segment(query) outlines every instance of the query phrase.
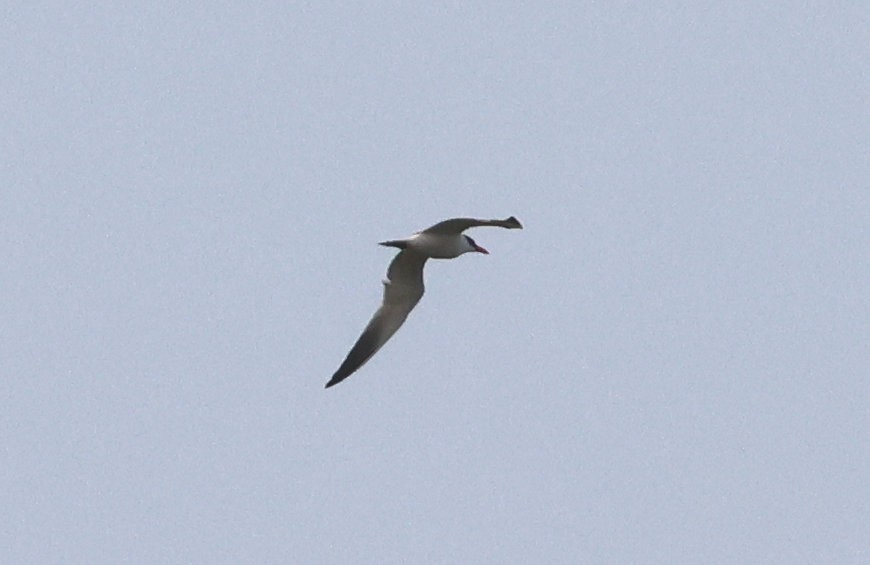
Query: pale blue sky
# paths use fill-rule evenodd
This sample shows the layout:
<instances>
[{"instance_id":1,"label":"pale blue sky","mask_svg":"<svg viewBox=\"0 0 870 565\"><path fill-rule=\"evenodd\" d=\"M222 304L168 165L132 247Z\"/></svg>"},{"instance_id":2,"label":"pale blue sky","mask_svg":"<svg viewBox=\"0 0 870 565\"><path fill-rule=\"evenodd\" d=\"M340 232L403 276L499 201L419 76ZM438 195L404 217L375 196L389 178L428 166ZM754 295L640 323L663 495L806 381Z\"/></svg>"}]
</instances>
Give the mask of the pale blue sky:
<instances>
[{"instance_id":1,"label":"pale blue sky","mask_svg":"<svg viewBox=\"0 0 870 565\"><path fill-rule=\"evenodd\" d=\"M367 3L293 2L258 5L153 3L135 9L124 3L19 2L0 8L0 367L0 441L0 561L8 563L861 563L870 561L870 180L867 64L870 56L867 7L860 2L672 3ZM394 251L376 246L450 216L519 217L525 230L477 229L471 235L492 252L427 265L427 294L394 339L358 373L331 390L322 389L381 300L380 282Z\"/></svg>"}]
</instances>

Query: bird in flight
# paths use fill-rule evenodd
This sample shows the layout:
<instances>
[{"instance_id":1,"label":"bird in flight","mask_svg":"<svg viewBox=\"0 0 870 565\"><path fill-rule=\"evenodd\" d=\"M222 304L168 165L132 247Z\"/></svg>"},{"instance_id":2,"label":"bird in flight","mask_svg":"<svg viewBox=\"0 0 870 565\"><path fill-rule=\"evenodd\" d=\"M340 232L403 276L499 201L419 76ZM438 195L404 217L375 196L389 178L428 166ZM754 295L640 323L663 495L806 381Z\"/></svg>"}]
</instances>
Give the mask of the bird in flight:
<instances>
[{"instance_id":1,"label":"bird in flight","mask_svg":"<svg viewBox=\"0 0 870 565\"><path fill-rule=\"evenodd\" d=\"M380 245L394 247L400 250L388 267L387 278L383 281L384 291L382 303L338 369L326 384L326 388L336 385L362 367L392 336L401 326L409 314L424 294L423 269L426 259L451 259L469 252L490 253L462 232L472 227L491 226L509 229L522 229L522 224L512 216L504 220L485 220L469 218L457 218L445 220L407 238L381 242Z\"/></svg>"}]
</instances>

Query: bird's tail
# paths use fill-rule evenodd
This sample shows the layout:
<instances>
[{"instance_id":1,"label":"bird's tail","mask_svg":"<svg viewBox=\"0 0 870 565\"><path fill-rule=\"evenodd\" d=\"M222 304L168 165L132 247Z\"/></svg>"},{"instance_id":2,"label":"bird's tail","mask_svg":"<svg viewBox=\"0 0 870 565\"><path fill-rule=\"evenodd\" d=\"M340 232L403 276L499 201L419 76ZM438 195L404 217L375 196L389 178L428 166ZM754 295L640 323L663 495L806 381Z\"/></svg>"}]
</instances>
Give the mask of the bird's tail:
<instances>
[{"instance_id":1,"label":"bird's tail","mask_svg":"<svg viewBox=\"0 0 870 565\"><path fill-rule=\"evenodd\" d=\"M407 240L391 240L387 241L379 242L379 245L386 246L395 247L403 250L407 248L408 244Z\"/></svg>"}]
</instances>

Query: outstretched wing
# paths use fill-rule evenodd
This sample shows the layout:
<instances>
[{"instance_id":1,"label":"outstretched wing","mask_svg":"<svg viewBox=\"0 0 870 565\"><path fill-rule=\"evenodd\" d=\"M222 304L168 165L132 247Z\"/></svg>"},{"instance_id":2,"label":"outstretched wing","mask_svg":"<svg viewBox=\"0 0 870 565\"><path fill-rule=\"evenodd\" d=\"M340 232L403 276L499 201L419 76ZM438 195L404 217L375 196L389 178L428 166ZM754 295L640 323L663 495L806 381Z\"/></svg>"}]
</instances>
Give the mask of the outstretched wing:
<instances>
[{"instance_id":1,"label":"outstretched wing","mask_svg":"<svg viewBox=\"0 0 870 565\"><path fill-rule=\"evenodd\" d=\"M423 269L427 257L411 250L404 250L397 254L389 266L384 286L383 302L358 339L339 368L325 386L328 388L342 381L361 367L383 346L402 325L410 312L424 294Z\"/></svg>"},{"instance_id":2,"label":"outstretched wing","mask_svg":"<svg viewBox=\"0 0 870 565\"><path fill-rule=\"evenodd\" d=\"M469 218L457 218L445 220L434 225L420 232L425 233L449 235L459 234L465 230L473 227L486 226L502 227L508 229L522 229L520 222L513 216L503 220L488 220Z\"/></svg>"}]
</instances>

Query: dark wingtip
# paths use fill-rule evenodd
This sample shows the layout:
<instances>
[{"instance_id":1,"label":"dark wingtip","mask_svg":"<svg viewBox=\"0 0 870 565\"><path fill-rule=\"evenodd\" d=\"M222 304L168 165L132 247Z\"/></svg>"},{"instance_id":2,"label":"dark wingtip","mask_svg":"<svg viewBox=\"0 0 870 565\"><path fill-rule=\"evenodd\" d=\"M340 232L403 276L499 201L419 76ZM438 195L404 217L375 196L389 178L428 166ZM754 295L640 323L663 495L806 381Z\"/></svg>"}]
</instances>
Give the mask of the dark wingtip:
<instances>
[{"instance_id":1,"label":"dark wingtip","mask_svg":"<svg viewBox=\"0 0 870 565\"><path fill-rule=\"evenodd\" d=\"M329 388L341 382L347 378L352 373L347 373L346 371L342 371L343 367L336 371L333 375L330 380L326 383L325 388Z\"/></svg>"},{"instance_id":2,"label":"dark wingtip","mask_svg":"<svg viewBox=\"0 0 870 565\"><path fill-rule=\"evenodd\" d=\"M522 229L523 227L521 223L519 222L515 216L511 216L505 220L505 224L508 224L508 227L512 229Z\"/></svg>"}]
</instances>

